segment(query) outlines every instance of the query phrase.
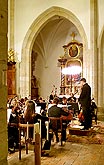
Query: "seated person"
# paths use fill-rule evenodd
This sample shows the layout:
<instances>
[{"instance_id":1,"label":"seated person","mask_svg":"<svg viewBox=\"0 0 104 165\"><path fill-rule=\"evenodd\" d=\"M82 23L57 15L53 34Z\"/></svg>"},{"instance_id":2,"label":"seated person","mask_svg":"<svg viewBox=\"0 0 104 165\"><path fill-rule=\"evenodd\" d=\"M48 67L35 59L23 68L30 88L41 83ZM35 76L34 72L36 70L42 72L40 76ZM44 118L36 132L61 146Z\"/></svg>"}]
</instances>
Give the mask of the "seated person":
<instances>
[{"instance_id":1,"label":"seated person","mask_svg":"<svg viewBox=\"0 0 104 165\"><path fill-rule=\"evenodd\" d=\"M71 93L69 99L68 97L68 102L76 102L76 98L73 93Z\"/></svg>"},{"instance_id":2,"label":"seated person","mask_svg":"<svg viewBox=\"0 0 104 165\"><path fill-rule=\"evenodd\" d=\"M59 100L56 96L53 100L53 104L48 110L48 116L51 117L55 117L68 116L69 114L70 113L63 111L65 110L61 110L63 109L57 106L59 102ZM66 121L63 122L62 135L62 141L66 141L66 129L67 125ZM56 131L55 130L56 142L59 142L58 132ZM51 124L53 123L50 123L50 127L51 129Z\"/></svg>"},{"instance_id":3,"label":"seated person","mask_svg":"<svg viewBox=\"0 0 104 165\"><path fill-rule=\"evenodd\" d=\"M27 102L26 110L25 111L24 115L24 119L27 124L27 121L30 125L31 124L39 122L39 118L41 121L41 135L42 139L46 138L46 130L45 121L48 121L48 117L40 115L40 114L35 113L35 102L31 100ZM33 128L29 128L29 138L32 139L33 137ZM47 145L48 148L43 147L45 151L46 150L49 150L51 145L51 138L49 138L48 147ZM42 152L43 154L43 150L42 148ZM47 141L46 142L47 144Z\"/></svg>"},{"instance_id":4,"label":"seated person","mask_svg":"<svg viewBox=\"0 0 104 165\"><path fill-rule=\"evenodd\" d=\"M65 97L62 98L62 103L63 105L67 105L67 98Z\"/></svg>"},{"instance_id":5,"label":"seated person","mask_svg":"<svg viewBox=\"0 0 104 165\"><path fill-rule=\"evenodd\" d=\"M14 149L19 147L19 133L17 125L19 121L18 118L19 120L18 116L17 107L15 107L12 105L11 107L10 105L11 111L11 112L8 125L8 148L9 152L12 152L11 148L12 149L16 150Z\"/></svg>"}]
</instances>

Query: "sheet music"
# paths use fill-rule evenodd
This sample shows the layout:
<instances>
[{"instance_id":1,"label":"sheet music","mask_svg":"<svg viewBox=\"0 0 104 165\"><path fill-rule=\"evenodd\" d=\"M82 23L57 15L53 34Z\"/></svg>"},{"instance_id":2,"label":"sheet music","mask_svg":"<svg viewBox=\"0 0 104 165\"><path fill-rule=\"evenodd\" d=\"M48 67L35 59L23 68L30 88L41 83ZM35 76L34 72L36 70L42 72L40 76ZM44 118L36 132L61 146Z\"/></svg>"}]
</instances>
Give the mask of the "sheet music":
<instances>
[{"instance_id":1,"label":"sheet music","mask_svg":"<svg viewBox=\"0 0 104 165\"><path fill-rule=\"evenodd\" d=\"M36 106L35 108L35 112L39 114L41 113L41 106Z\"/></svg>"},{"instance_id":2,"label":"sheet music","mask_svg":"<svg viewBox=\"0 0 104 165\"><path fill-rule=\"evenodd\" d=\"M7 122L9 122L10 116L12 109L7 109Z\"/></svg>"},{"instance_id":3,"label":"sheet music","mask_svg":"<svg viewBox=\"0 0 104 165\"><path fill-rule=\"evenodd\" d=\"M60 104L56 105L61 108L62 108L66 107L67 108L71 106L72 105L69 105L65 104L67 105Z\"/></svg>"}]
</instances>

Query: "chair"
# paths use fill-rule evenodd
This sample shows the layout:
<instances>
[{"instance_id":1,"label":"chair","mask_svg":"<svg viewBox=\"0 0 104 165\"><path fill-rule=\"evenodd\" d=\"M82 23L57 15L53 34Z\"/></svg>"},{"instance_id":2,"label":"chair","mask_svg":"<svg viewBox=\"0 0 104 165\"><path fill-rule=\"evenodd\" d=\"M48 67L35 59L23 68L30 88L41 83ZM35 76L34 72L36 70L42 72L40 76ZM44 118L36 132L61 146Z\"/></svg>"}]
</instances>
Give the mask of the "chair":
<instances>
[{"instance_id":1,"label":"chair","mask_svg":"<svg viewBox=\"0 0 104 165\"><path fill-rule=\"evenodd\" d=\"M29 134L28 130L29 132L29 128L33 128L34 126L34 124L23 124L19 123L19 160L21 160L21 137L22 135L25 139L26 150L26 154L28 154L28 143L30 143ZM32 141L31 140L31 142L32 142Z\"/></svg>"},{"instance_id":2,"label":"chair","mask_svg":"<svg viewBox=\"0 0 104 165\"><path fill-rule=\"evenodd\" d=\"M28 143L30 143L34 144L34 156L35 164L36 164L40 165L41 163L41 151L40 153L41 149L40 144L41 144L40 140L39 127L39 123L34 124L30 124L26 123L28 124L23 124L19 123L19 160L21 160L21 131L23 131L25 138L26 150L26 154L28 154ZM34 128L35 130L34 129L33 139L30 139L29 136L29 128Z\"/></svg>"},{"instance_id":3,"label":"chair","mask_svg":"<svg viewBox=\"0 0 104 165\"><path fill-rule=\"evenodd\" d=\"M79 114L79 110L80 112L79 108L78 103L74 102L69 102L68 105L70 105L69 110L72 109L74 114L74 115Z\"/></svg>"},{"instance_id":4,"label":"chair","mask_svg":"<svg viewBox=\"0 0 104 165\"><path fill-rule=\"evenodd\" d=\"M62 124L63 126L62 121L62 117L49 117L49 125L50 125L51 122L51 127L49 126L49 133L53 134L53 133L58 136L58 133L61 133L61 147L62 145L62 127L63 129Z\"/></svg>"},{"instance_id":5,"label":"chair","mask_svg":"<svg viewBox=\"0 0 104 165\"><path fill-rule=\"evenodd\" d=\"M96 107L91 113L92 117L92 121L94 119L97 126L97 111L98 111Z\"/></svg>"},{"instance_id":6,"label":"chair","mask_svg":"<svg viewBox=\"0 0 104 165\"><path fill-rule=\"evenodd\" d=\"M28 124L28 121L26 125L24 122L24 120L22 116L19 116L19 122L18 126L19 130L19 158L21 161L21 137L23 136L25 141L23 142L25 142L26 150L26 154L28 154L28 143L33 144L34 144L34 152L35 150L35 139L36 141L35 137L37 133L38 133L40 137L40 132L39 123L32 124Z\"/></svg>"}]
</instances>

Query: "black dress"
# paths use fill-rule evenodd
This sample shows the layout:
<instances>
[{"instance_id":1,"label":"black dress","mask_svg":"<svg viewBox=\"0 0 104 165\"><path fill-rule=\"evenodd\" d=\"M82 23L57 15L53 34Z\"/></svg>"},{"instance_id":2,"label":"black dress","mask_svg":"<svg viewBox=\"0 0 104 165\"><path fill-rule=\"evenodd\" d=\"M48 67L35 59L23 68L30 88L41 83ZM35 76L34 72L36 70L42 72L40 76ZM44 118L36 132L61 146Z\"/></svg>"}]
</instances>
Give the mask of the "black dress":
<instances>
[{"instance_id":1,"label":"black dress","mask_svg":"<svg viewBox=\"0 0 104 165\"><path fill-rule=\"evenodd\" d=\"M19 133L17 124L19 123L18 113L14 113L16 112L12 113L11 113L8 125L8 148L14 148L12 147L18 148L19 144ZM10 124L12 123L15 125Z\"/></svg>"}]
</instances>

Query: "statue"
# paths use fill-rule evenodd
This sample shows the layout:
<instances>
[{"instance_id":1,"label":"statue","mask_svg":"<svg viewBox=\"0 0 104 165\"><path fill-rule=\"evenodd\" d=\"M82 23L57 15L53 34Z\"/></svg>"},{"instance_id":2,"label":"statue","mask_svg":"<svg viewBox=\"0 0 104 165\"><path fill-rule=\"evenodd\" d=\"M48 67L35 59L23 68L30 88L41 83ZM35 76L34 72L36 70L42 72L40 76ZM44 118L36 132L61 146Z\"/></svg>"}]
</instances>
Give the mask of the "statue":
<instances>
[{"instance_id":1,"label":"statue","mask_svg":"<svg viewBox=\"0 0 104 165\"><path fill-rule=\"evenodd\" d=\"M35 76L32 76L31 82L31 86L32 88L36 88L38 84L37 85L37 80Z\"/></svg>"}]
</instances>

